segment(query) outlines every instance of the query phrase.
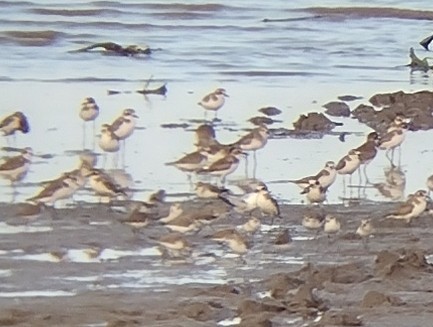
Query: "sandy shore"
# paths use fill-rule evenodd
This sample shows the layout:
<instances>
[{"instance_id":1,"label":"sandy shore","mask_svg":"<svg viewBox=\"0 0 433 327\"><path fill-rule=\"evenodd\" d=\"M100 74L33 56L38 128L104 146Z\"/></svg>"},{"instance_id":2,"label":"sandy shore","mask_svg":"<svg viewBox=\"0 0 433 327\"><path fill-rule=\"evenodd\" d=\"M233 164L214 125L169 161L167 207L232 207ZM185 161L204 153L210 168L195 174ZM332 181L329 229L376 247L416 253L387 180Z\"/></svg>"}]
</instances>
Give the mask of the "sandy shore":
<instances>
[{"instance_id":1,"label":"sandy shore","mask_svg":"<svg viewBox=\"0 0 433 327\"><path fill-rule=\"evenodd\" d=\"M0 243L0 326L213 326L222 321L241 317L240 326L427 326L432 318L433 269L426 259L433 251L433 238L430 230L431 216L426 214L407 225L403 222L382 218L397 204L368 202L349 206L329 205L323 210L336 216L342 221L342 231L330 240L322 231L318 234L304 229L300 223L307 207L300 205L282 205L282 217L271 226L264 220L261 230L253 236L253 246L242 260L231 255L230 251L205 238L217 229L244 223L246 218L232 211L212 226L186 238L193 244L193 256L184 260L164 260L156 253L142 251L154 247L150 237L166 234L166 229L155 220L138 235L134 235L128 227L120 223L127 213L107 210L103 205L58 210L54 218L50 211L45 211L41 218L23 227L20 218L13 218L16 205L2 205L2 224ZM365 244L354 233L362 218L372 218L376 233ZM199 210L226 207L221 201L192 200L181 203L186 210ZM288 246L280 247L274 244L275 238L283 229L288 229L293 240ZM70 254L84 248L96 250L86 259L78 259ZM158 210L160 215L166 215L170 204L164 204ZM107 249L116 250L118 255L107 255ZM204 281L202 276L208 273L210 277Z\"/></svg>"}]
</instances>

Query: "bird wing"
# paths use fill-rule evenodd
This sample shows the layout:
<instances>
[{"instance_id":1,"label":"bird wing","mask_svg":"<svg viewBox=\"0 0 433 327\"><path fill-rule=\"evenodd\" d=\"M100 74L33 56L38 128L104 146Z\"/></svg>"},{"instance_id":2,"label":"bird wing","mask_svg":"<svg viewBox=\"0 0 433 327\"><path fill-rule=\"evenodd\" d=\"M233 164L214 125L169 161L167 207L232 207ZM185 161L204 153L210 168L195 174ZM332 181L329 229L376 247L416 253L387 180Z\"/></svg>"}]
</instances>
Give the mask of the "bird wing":
<instances>
[{"instance_id":1,"label":"bird wing","mask_svg":"<svg viewBox=\"0 0 433 327\"><path fill-rule=\"evenodd\" d=\"M123 116L118 118L110 125L110 129L113 133L114 132L125 122L125 118Z\"/></svg>"},{"instance_id":2,"label":"bird wing","mask_svg":"<svg viewBox=\"0 0 433 327\"><path fill-rule=\"evenodd\" d=\"M12 157L8 159L4 163L0 165L0 171L6 171L13 170L22 166L29 161L24 158L21 155L19 156Z\"/></svg>"}]
</instances>

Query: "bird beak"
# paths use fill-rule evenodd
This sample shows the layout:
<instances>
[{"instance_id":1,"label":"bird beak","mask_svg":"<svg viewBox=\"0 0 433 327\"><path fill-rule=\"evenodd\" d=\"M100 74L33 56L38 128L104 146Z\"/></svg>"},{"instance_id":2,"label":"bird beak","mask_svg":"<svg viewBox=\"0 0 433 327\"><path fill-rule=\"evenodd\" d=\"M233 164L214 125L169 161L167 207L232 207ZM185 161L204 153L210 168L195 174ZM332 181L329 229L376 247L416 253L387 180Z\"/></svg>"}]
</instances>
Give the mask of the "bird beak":
<instances>
[{"instance_id":1,"label":"bird beak","mask_svg":"<svg viewBox=\"0 0 433 327\"><path fill-rule=\"evenodd\" d=\"M310 188L308 185L305 189L304 187L304 190L301 191L300 194L307 194L309 192Z\"/></svg>"},{"instance_id":2,"label":"bird beak","mask_svg":"<svg viewBox=\"0 0 433 327\"><path fill-rule=\"evenodd\" d=\"M139 116L135 114L131 115L135 118L139 118Z\"/></svg>"}]
</instances>

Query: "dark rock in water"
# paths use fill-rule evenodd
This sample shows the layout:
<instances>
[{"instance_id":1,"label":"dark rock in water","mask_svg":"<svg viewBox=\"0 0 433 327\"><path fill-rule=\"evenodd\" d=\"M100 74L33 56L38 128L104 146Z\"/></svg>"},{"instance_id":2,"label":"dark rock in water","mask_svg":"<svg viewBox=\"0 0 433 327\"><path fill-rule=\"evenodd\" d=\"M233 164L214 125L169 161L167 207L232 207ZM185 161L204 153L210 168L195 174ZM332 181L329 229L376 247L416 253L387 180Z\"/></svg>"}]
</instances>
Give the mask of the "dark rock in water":
<instances>
[{"instance_id":1,"label":"dark rock in water","mask_svg":"<svg viewBox=\"0 0 433 327\"><path fill-rule=\"evenodd\" d=\"M338 99L342 101L352 101L361 99L364 98L360 96L344 95L342 96L338 96Z\"/></svg>"},{"instance_id":2,"label":"dark rock in water","mask_svg":"<svg viewBox=\"0 0 433 327\"><path fill-rule=\"evenodd\" d=\"M428 51L429 51L429 45L433 40L433 35L432 35L430 36L429 36L425 38L421 41L418 43L422 46Z\"/></svg>"},{"instance_id":3,"label":"dark rock in water","mask_svg":"<svg viewBox=\"0 0 433 327\"><path fill-rule=\"evenodd\" d=\"M293 123L295 130L300 131L314 131L327 132L332 130L336 126L341 126L343 123L337 123L332 121L323 114L321 113L312 112L306 115L302 114L297 121Z\"/></svg>"},{"instance_id":4,"label":"dark rock in water","mask_svg":"<svg viewBox=\"0 0 433 327\"><path fill-rule=\"evenodd\" d=\"M346 103L342 102L332 101L322 106L326 109L325 113L332 116L339 117L349 117L350 115L350 110L349 106Z\"/></svg>"},{"instance_id":5,"label":"dark rock in water","mask_svg":"<svg viewBox=\"0 0 433 327\"><path fill-rule=\"evenodd\" d=\"M248 121L257 126L266 125L270 125L277 121L270 118L261 116L257 116L250 118Z\"/></svg>"},{"instance_id":6,"label":"dark rock in water","mask_svg":"<svg viewBox=\"0 0 433 327\"><path fill-rule=\"evenodd\" d=\"M153 51L148 47L142 47L135 45L129 45L125 47L113 42L104 42L100 43L96 43L82 48L71 52L92 52L92 50L98 49L103 52L108 54L122 56L135 56L141 54L149 55Z\"/></svg>"},{"instance_id":7,"label":"dark rock in water","mask_svg":"<svg viewBox=\"0 0 433 327\"><path fill-rule=\"evenodd\" d=\"M163 85L157 88L153 89L148 89L144 88L141 90L137 90L136 93L139 93L144 95L153 94L165 96L167 92L167 89L166 84L163 84Z\"/></svg>"},{"instance_id":8,"label":"dark rock in water","mask_svg":"<svg viewBox=\"0 0 433 327\"><path fill-rule=\"evenodd\" d=\"M273 116L281 114L282 111L275 107L265 107L258 110L258 111L268 116Z\"/></svg>"},{"instance_id":9,"label":"dark rock in water","mask_svg":"<svg viewBox=\"0 0 433 327\"><path fill-rule=\"evenodd\" d=\"M164 123L166 124L161 124L161 127L164 128L181 128L185 129L189 127L190 125L186 123Z\"/></svg>"},{"instance_id":10,"label":"dark rock in water","mask_svg":"<svg viewBox=\"0 0 433 327\"><path fill-rule=\"evenodd\" d=\"M272 300L268 300L258 301L250 299L246 299L240 303L237 310L239 315L241 317L262 312L272 312L276 313L281 312L286 310L284 305L276 301Z\"/></svg>"}]
</instances>

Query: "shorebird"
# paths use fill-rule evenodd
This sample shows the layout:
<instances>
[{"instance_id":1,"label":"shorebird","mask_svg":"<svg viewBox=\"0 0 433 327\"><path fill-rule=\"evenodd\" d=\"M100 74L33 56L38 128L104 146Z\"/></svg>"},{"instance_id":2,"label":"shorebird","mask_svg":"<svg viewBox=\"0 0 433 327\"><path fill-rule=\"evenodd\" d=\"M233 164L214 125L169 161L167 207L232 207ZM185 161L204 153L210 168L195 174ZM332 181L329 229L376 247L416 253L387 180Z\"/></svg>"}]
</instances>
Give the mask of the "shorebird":
<instances>
[{"instance_id":1,"label":"shorebird","mask_svg":"<svg viewBox=\"0 0 433 327\"><path fill-rule=\"evenodd\" d=\"M121 219L121 223L125 224L131 227L134 235L141 229L145 227L149 224L150 220L150 218L149 213L145 210L147 210L143 203L138 201L135 205L135 207L131 212L128 217L122 220Z\"/></svg>"},{"instance_id":2,"label":"shorebird","mask_svg":"<svg viewBox=\"0 0 433 327\"><path fill-rule=\"evenodd\" d=\"M195 134L195 140L194 145L198 147L199 149L207 147L215 143L216 141L216 137L214 128L210 125L206 124L202 124L196 129Z\"/></svg>"},{"instance_id":3,"label":"shorebird","mask_svg":"<svg viewBox=\"0 0 433 327\"><path fill-rule=\"evenodd\" d=\"M326 234L328 234L328 238L330 234L335 234L339 232L341 227L341 223L339 221L336 217L329 214L327 214L325 218L325 221L323 225L323 229Z\"/></svg>"},{"instance_id":4,"label":"shorebird","mask_svg":"<svg viewBox=\"0 0 433 327\"><path fill-rule=\"evenodd\" d=\"M94 168L94 169L90 170L86 177L90 178L89 179L89 184L92 189L100 199L103 197L108 197L109 201L107 202L111 203L112 199L117 198L115 197L122 196L126 198L128 197L124 190L119 187L113 180L113 179L106 174L102 170Z\"/></svg>"},{"instance_id":5,"label":"shorebird","mask_svg":"<svg viewBox=\"0 0 433 327\"><path fill-rule=\"evenodd\" d=\"M103 124L101 127L101 134L99 142L99 146L104 152L104 161L103 166L105 166L106 158L106 153L108 152L109 153L118 152L120 148L120 140L112 130L110 125L108 124ZM117 157L114 165L117 166Z\"/></svg>"},{"instance_id":6,"label":"shorebird","mask_svg":"<svg viewBox=\"0 0 433 327\"><path fill-rule=\"evenodd\" d=\"M319 204L323 203L326 199L326 193L327 189L326 189L321 186L319 181L315 180L311 180L310 183L300 194L305 194L307 199L310 204L314 204L315 203Z\"/></svg>"},{"instance_id":7,"label":"shorebird","mask_svg":"<svg viewBox=\"0 0 433 327\"><path fill-rule=\"evenodd\" d=\"M7 158L0 166L0 176L10 181L12 186L17 182L22 180L26 175L29 169L32 160L33 152L30 147L25 147L27 148L22 149L20 155Z\"/></svg>"},{"instance_id":8,"label":"shorebird","mask_svg":"<svg viewBox=\"0 0 433 327\"><path fill-rule=\"evenodd\" d=\"M177 160L172 162L167 163L165 164L169 166L173 166L182 171L188 173L188 178L191 178L190 174L194 173L200 169L208 162L207 157L202 150L198 150L187 154Z\"/></svg>"},{"instance_id":9,"label":"shorebird","mask_svg":"<svg viewBox=\"0 0 433 327\"><path fill-rule=\"evenodd\" d=\"M21 218L27 221L31 221L36 219L40 217L43 213L44 209L44 207L43 203L31 202L22 202L24 203L20 203L16 204L15 217L20 218Z\"/></svg>"},{"instance_id":10,"label":"shorebird","mask_svg":"<svg viewBox=\"0 0 433 327\"><path fill-rule=\"evenodd\" d=\"M290 180L287 182L293 183L302 189L304 189L310 185L310 181L318 181L322 187L326 189L330 187L334 182L336 178L337 174L334 161L327 161L325 166L320 172L313 176L309 176L296 180Z\"/></svg>"},{"instance_id":11,"label":"shorebird","mask_svg":"<svg viewBox=\"0 0 433 327\"><path fill-rule=\"evenodd\" d=\"M316 230L318 231L323 225L325 221L325 216L321 214L318 214L308 213L303 216L302 222L302 226L307 229L310 230Z\"/></svg>"},{"instance_id":12,"label":"shorebird","mask_svg":"<svg viewBox=\"0 0 433 327\"><path fill-rule=\"evenodd\" d=\"M126 143L125 139L129 137L134 131L136 124L136 119L140 118L136 114L134 109L129 108L124 110L121 116L116 119L110 126L110 129L118 139L123 141L123 151L122 149L123 157L123 165L125 162Z\"/></svg>"},{"instance_id":13,"label":"shorebird","mask_svg":"<svg viewBox=\"0 0 433 327\"><path fill-rule=\"evenodd\" d=\"M28 133L30 131L30 127L27 118L22 112L18 111L6 117L2 120L0 122L0 130L3 134L5 136L13 135L14 137L16 131L20 131L24 134Z\"/></svg>"},{"instance_id":14,"label":"shorebird","mask_svg":"<svg viewBox=\"0 0 433 327\"><path fill-rule=\"evenodd\" d=\"M168 223L170 222L181 215L183 212L183 210L180 203L175 203L170 206L169 213L168 215L159 219L160 222L164 223Z\"/></svg>"},{"instance_id":15,"label":"shorebird","mask_svg":"<svg viewBox=\"0 0 433 327\"><path fill-rule=\"evenodd\" d=\"M369 182L367 174L367 166L375 157L377 153L377 149L379 142L379 137L378 133L374 132L372 132L367 135L367 139L365 143L354 149L355 151L359 151L359 154L360 164L363 165L363 171L366 178L366 183L370 183Z\"/></svg>"},{"instance_id":16,"label":"shorebird","mask_svg":"<svg viewBox=\"0 0 433 327\"><path fill-rule=\"evenodd\" d=\"M254 129L250 132L242 137L236 142L231 145L238 147L244 151L253 151L254 165L253 174L254 178L255 176L257 165L256 151L264 147L267 143L268 138L269 134L268 128L264 125ZM248 169L246 164L247 175L248 173Z\"/></svg>"},{"instance_id":17,"label":"shorebird","mask_svg":"<svg viewBox=\"0 0 433 327\"><path fill-rule=\"evenodd\" d=\"M215 91L208 94L202 98L202 100L198 102L198 105L205 109L205 117L208 110L209 111L214 111L215 113L215 119L217 116L217 111L224 105L225 101L225 97L229 97L225 89L221 88L217 88Z\"/></svg>"},{"instance_id":18,"label":"shorebird","mask_svg":"<svg viewBox=\"0 0 433 327\"><path fill-rule=\"evenodd\" d=\"M94 140L95 134L95 121L99 114L99 108L94 99L94 98L90 97L86 97L81 104L80 109L79 116L83 121L83 148L85 148L86 130L86 123L92 121L93 123L93 140ZM94 147L94 141L93 142L93 149Z\"/></svg>"},{"instance_id":19,"label":"shorebird","mask_svg":"<svg viewBox=\"0 0 433 327\"><path fill-rule=\"evenodd\" d=\"M189 255L191 251L191 245L185 238L182 234L176 233L170 233L160 237L160 238L156 240L161 247L163 255L167 255L170 257L177 257Z\"/></svg>"},{"instance_id":20,"label":"shorebird","mask_svg":"<svg viewBox=\"0 0 433 327\"><path fill-rule=\"evenodd\" d=\"M370 235L372 235L374 232L374 228L372 224L370 219L362 219L361 222L360 226L357 228L355 233L360 236L363 240L363 242L367 242L368 239Z\"/></svg>"},{"instance_id":21,"label":"shorebird","mask_svg":"<svg viewBox=\"0 0 433 327\"><path fill-rule=\"evenodd\" d=\"M393 164L394 154L395 148L400 147L403 142L405 138L405 132L408 127L407 120L403 116L397 115L394 120L388 128L385 134L380 136L380 140L378 145L381 150L386 150L385 155L392 165ZM389 157L389 153L391 150L391 157ZM401 161L401 155L398 160Z\"/></svg>"},{"instance_id":22,"label":"shorebird","mask_svg":"<svg viewBox=\"0 0 433 327\"><path fill-rule=\"evenodd\" d=\"M129 108L124 110L121 116L119 117L110 125L111 129L116 136L121 140L123 140L130 136L134 131L136 124L136 119L139 118L135 113L135 110Z\"/></svg>"},{"instance_id":23,"label":"shorebird","mask_svg":"<svg viewBox=\"0 0 433 327\"><path fill-rule=\"evenodd\" d=\"M219 198L222 193L226 193L230 191L229 190L223 187L219 187L215 185L208 183L201 182L197 182L195 186L195 188L196 194L198 198L212 199L216 199Z\"/></svg>"},{"instance_id":24,"label":"shorebird","mask_svg":"<svg viewBox=\"0 0 433 327\"><path fill-rule=\"evenodd\" d=\"M338 174L343 175L343 189L344 195L346 192L346 188L345 175L350 175L349 183L352 184L352 174L360 167L361 163L360 155L360 151L353 149L349 151L347 155L342 158L338 163L336 167L336 170Z\"/></svg>"},{"instance_id":25,"label":"shorebird","mask_svg":"<svg viewBox=\"0 0 433 327\"><path fill-rule=\"evenodd\" d=\"M77 190L80 186L76 176L65 174L61 178L54 180L46 185L37 195L26 200L31 202L42 203L50 206L55 207L55 204L58 200L70 198Z\"/></svg>"},{"instance_id":26,"label":"shorebird","mask_svg":"<svg viewBox=\"0 0 433 327\"><path fill-rule=\"evenodd\" d=\"M239 164L239 155L246 155L241 149L234 147L230 149L230 153L227 156L214 162L208 166L205 166L197 171L197 173L202 174L207 174L220 177L220 182L224 185L226 176L234 172L237 168Z\"/></svg>"},{"instance_id":27,"label":"shorebird","mask_svg":"<svg viewBox=\"0 0 433 327\"><path fill-rule=\"evenodd\" d=\"M201 226L201 223L197 220L196 220L190 215L181 215L171 220L167 223L164 226L174 232L182 233L182 234L190 232L198 232Z\"/></svg>"},{"instance_id":28,"label":"shorebird","mask_svg":"<svg viewBox=\"0 0 433 327\"><path fill-rule=\"evenodd\" d=\"M253 234L260 229L261 225L261 220L256 217L251 217L247 222L239 226L239 228L240 230L250 234Z\"/></svg>"},{"instance_id":29,"label":"shorebird","mask_svg":"<svg viewBox=\"0 0 433 327\"><path fill-rule=\"evenodd\" d=\"M249 247L249 243L247 239L235 229L224 229L226 230L221 230L214 233L213 235L209 236L212 240L226 244L233 252L242 255L247 252Z\"/></svg>"},{"instance_id":30,"label":"shorebird","mask_svg":"<svg viewBox=\"0 0 433 327\"><path fill-rule=\"evenodd\" d=\"M427 202L431 199L429 199L426 190L419 190L413 194L409 195L406 201L400 205L394 212L386 216L386 218L401 219L405 220L407 223L411 223L411 219L416 218L422 214L427 208Z\"/></svg>"}]
</instances>

